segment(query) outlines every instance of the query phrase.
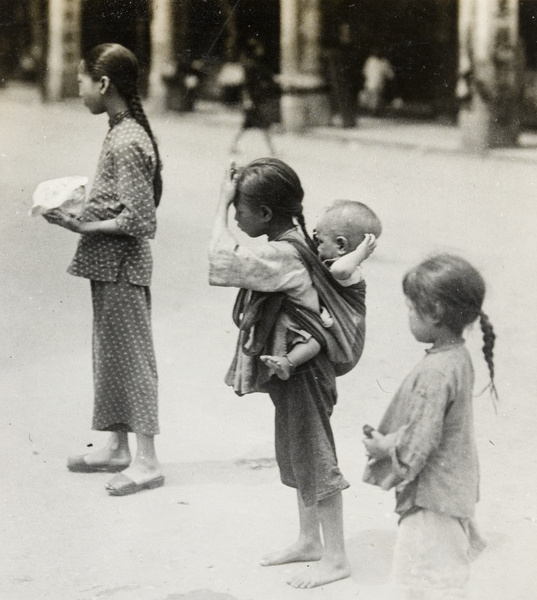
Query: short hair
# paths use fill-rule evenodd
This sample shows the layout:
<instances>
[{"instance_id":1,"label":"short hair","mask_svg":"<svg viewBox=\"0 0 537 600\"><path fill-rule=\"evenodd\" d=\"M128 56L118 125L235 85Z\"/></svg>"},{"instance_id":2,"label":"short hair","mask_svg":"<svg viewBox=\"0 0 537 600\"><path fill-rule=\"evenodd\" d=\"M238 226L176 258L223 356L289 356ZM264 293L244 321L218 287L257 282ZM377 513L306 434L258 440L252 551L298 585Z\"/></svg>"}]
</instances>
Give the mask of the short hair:
<instances>
[{"instance_id":1,"label":"short hair","mask_svg":"<svg viewBox=\"0 0 537 600\"><path fill-rule=\"evenodd\" d=\"M480 273L466 260L458 256L447 254L437 254L425 260L407 272L403 279L403 291L405 295L413 304L420 314L430 316L439 319L440 324L444 325L457 334L462 334L465 327L477 319L480 314L485 295L485 283Z\"/></svg>"},{"instance_id":2,"label":"short hair","mask_svg":"<svg viewBox=\"0 0 537 600\"><path fill-rule=\"evenodd\" d=\"M325 215L329 216L332 222L334 232L338 235L346 237L352 249L355 249L364 239L366 234L373 234L377 238L381 235L382 229L382 225L380 220L373 210L363 203L358 201L339 199L333 202L326 210Z\"/></svg>"}]
</instances>

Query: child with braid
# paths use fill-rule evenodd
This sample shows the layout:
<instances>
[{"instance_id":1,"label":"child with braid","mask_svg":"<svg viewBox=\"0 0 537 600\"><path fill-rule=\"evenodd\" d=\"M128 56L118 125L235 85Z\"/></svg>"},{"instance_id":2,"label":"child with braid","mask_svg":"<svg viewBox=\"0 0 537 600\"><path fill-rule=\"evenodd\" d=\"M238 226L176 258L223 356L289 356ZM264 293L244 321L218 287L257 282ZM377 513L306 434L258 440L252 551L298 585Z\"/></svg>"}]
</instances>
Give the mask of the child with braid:
<instances>
[{"instance_id":1,"label":"child with braid","mask_svg":"<svg viewBox=\"0 0 537 600\"><path fill-rule=\"evenodd\" d=\"M348 485L339 468L330 420L337 398L335 368L325 347L298 368L285 381L276 376L261 359L261 355L282 356L296 344L304 342L307 332L298 327L285 308L291 304L320 318L319 296L307 267L301 257L299 247L310 253L320 268L324 268L317 257L315 245L307 234L303 213L303 190L297 174L286 163L274 158L262 158L252 162L226 179L217 211L210 248L210 285L240 287L233 315L240 332L235 355L225 381L240 395L255 392L268 392L275 408L275 438L276 456L282 483L297 490L300 532L295 544L267 555L260 562L264 566L304 561L316 563L291 576L287 583L298 588L311 588L349 577L350 569L344 546L342 492ZM267 236L265 243L250 246L240 243L229 228L228 214L232 205L238 227L251 238Z\"/></svg>"},{"instance_id":2,"label":"child with braid","mask_svg":"<svg viewBox=\"0 0 537 600\"><path fill-rule=\"evenodd\" d=\"M108 113L109 129L103 145L93 186L85 210L78 219L58 210L45 214L47 220L81 235L76 254L69 268L69 274L90 279L93 308L93 366L95 387L93 429L111 433L104 447L87 454L69 457L67 467L74 472L121 472L106 484L109 495L124 495L161 486L164 480L154 446L154 437L159 431L158 418L157 373L152 339L150 285L152 262L149 241L156 232L156 210L162 194L161 163L157 144L142 107L138 91L138 61L131 51L118 44L102 44L89 51L80 64L78 75L79 94L92 114ZM137 439L137 453L132 463L128 440L128 432L135 432Z\"/></svg>"},{"instance_id":3,"label":"child with braid","mask_svg":"<svg viewBox=\"0 0 537 600\"><path fill-rule=\"evenodd\" d=\"M408 304L410 330L418 342L432 344L422 359L399 387L377 430L364 426L364 441L369 459L363 480L384 489L396 488L396 511L400 517L393 566L393 576L401 598L426 600L462 597L470 572L470 561L484 547L473 522L475 507L478 500L479 473L473 421L472 402L474 375L471 359L463 338L464 329L479 318L484 340L483 353L489 369L491 393L495 401L493 353L495 337L492 326L482 309L486 286L479 272L464 259L448 254L440 254L424 261L404 276L403 289Z\"/></svg>"}]
</instances>

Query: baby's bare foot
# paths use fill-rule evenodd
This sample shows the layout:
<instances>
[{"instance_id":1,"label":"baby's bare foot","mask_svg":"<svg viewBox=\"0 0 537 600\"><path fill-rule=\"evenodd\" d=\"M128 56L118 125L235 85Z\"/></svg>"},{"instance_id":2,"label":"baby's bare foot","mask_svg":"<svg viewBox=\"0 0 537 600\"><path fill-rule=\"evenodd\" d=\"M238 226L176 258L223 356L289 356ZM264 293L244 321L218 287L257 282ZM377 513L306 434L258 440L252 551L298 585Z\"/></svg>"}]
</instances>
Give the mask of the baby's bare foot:
<instances>
[{"instance_id":1,"label":"baby's bare foot","mask_svg":"<svg viewBox=\"0 0 537 600\"><path fill-rule=\"evenodd\" d=\"M319 544L299 544L297 543L283 550L271 553L262 558L260 562L261 566L272 566L295 562L307 562L320 560L322 555L322 546Z\"/></svg>"},{"instance_id":2,"label":"baby's bare foot","mask_svg":"<svg viewBox=\"0 0 537 600\"><path fill-rule=\"evenodd\" d=\"M285 357L263 355L259 357L274 373L277 377L283 380L287 380L290 378L292 367L290 361Z\"/></svg>"},{"instance_id":3,"label":"baby's bare foot","mask_svg":"<svg viewBox=\"0 0 537 600\"><path fill-rule=\"evenodd\" d=\"M295 574L286 582L290 585L296 588L307 589L320 586L349 577L351 573L351 570L348 562L346 559L334 562L324 558L319 562L311 566L309 565Z\"/></svg>"}]
</instances>

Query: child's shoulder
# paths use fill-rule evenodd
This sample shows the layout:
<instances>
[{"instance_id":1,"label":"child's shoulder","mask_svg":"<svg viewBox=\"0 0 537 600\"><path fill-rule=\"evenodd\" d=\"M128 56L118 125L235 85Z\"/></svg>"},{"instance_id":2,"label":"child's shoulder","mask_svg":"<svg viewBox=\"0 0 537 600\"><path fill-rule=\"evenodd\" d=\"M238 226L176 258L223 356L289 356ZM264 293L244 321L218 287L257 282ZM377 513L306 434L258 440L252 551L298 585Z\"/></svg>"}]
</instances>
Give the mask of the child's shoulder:
<instances>
[{"instance_id":1,"label":"child's shoulder","mask_svg":"<svg viewBox=\"0 0 537 600\"><path fill-rule=\"evenodd\" d=\"M423 359L417 366L416 371L419 373L421 378L440 379L451 378L455 372L461 368L471 364L471 360L470 355L464 343L463 343L439 349L431 348L427 350Z\"/></svg>"}]
</instances>

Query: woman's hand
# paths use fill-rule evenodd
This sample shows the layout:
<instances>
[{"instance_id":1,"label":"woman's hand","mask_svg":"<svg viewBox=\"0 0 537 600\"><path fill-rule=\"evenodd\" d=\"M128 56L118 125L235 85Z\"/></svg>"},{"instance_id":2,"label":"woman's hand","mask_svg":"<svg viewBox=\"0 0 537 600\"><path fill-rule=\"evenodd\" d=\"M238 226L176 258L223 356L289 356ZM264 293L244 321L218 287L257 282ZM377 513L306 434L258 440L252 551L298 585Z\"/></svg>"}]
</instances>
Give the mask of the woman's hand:
<instances>
[{"instance_id":1,"label":"woman's hand","mask_svg":"<svg viewBox=\"0 0 537 600\"><path fill-rule=\"evenodd\" d=\"M375 429L371 433L371 437L365 437L363 440L368 458L381 459L390 456L389 452L391 444L389 438L379 433Z\"/></svg>"},{"instance_id":2,"label":"woman's hand","mask_svg":"<svg viewBox=\"0 0 537 600\"><path fill-rule=\"evenodd\" d=\"M43 216L49 223L60 226L76 233L82 233L82 223L73 217L72 217L57 209L51 211L44 214Z\"/></svg>"}]
</instances>

